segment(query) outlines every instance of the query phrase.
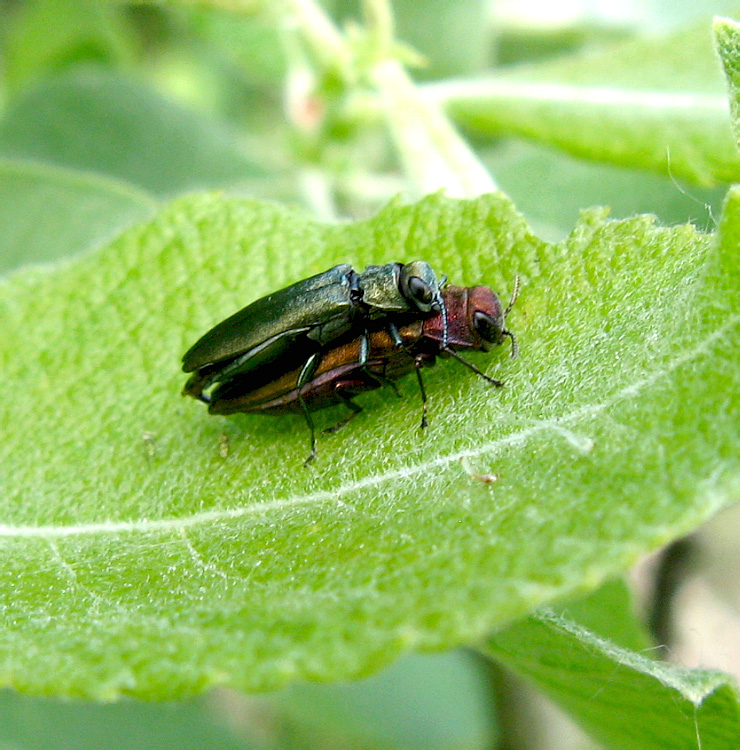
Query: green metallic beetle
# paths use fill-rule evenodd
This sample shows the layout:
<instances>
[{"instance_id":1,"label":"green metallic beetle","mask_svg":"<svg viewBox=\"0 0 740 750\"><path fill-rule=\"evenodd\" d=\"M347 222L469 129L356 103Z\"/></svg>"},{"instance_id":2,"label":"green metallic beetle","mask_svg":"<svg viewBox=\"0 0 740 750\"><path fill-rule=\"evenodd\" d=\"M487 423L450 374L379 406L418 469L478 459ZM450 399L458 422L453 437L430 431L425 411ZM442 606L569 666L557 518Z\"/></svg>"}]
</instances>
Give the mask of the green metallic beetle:
<instances>
[{"instance_id":1,"label":"green metallic beetle","mask_svg":"<svg viewBox=\"0 0 740 750\"><path fill-rule=\"evenodd\" d=\"M310 381L322 349L348 334L365 336L366 345L362 348L359 365L364 365L367 358L368 331L381 328L387 329L398 346L402 345L397 328L410 320L437 314L443 315L446 346L447 316L441 292L447 279L440 280L427 262L416 261L404 264L369 265L360 275L348 264L340 264L324 272L295 283L254 302L212 328L187 351L183 358L183 371L191 374L182 393L209 403L209 397L203 392L215 383L223 383L246 376L258 387L299 364L303 369L298 385Z\"/></svg>"}]
</instances>

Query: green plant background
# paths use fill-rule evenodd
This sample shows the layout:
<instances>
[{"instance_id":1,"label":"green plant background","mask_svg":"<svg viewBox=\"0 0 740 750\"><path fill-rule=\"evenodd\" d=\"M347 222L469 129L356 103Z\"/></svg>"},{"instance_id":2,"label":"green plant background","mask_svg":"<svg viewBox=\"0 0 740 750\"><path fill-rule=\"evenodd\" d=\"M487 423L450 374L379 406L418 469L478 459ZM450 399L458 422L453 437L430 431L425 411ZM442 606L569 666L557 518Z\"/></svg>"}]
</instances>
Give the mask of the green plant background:
<instances>
[{"instance_id":1,"label":"green plant background","mask_svg":"<svg viewBox=\"0 0 740 750\"><path fill-rule=\"evenodd\" d=\"M480 651L525 676L571 712L605 746L682 747L699 733L705 747L735 747L739 724L736 690L726 676L664 668L637 651L645 641L619 638L633 626L625 593L610 583L578 609L572 602L617 575L644 553L687 532L737 496L737 267L738 195L720 184L732 178L732 136L725 119L693 118L694 129L666 120L679 134L671 152L671 177L627 172L613 163L663 171L651 141L665 142L653 112L593 113L587 98L553 119L523 102L478 101L487 112L507 111L520 126L475 117L484 137L513 132L536 143L483 143L480 148L527 219L501 194L460 202L436 194L412 204L393 203L371 219L347 225L323 224L304 211L243 197L245 192L298 203L298 192L275 167L280 155L239 136L238 119L258 128L261 114L223 106L231 100L259 101L249 66L225 46L218 67L202 66L202 53L159 59L159 80L174 82L173 69L219 83L208 99L181 104L129 76L100 67L135 68L130 26L114 13L70 22L56 58L21 64L34 47L33 25L67 7L59 0L28 5L6 42L8 103L0 129L0 265L13 271L0 280L0 364L9 397L1 402L0 551L3 561L2 680L23 692L68 697L173 699L216 685L263 691L301 680L335 681L368 675L406 652L484 642ZM302 469L308 440L301 419L209 418L198 404L180 399L179 355L202 331L253 298L350 257L354 264L423 257L456 283L488 283L506 297L517 273L524 284L510 322L522 345L518 361L500 350L474 361L508 384L496 393L451 361L428 372L431 428L420 436L418 395L413 382L401 384L402 401L385 391L362 397L366 411L343 432L321 439L316 470ZM343 735L358 746L485 746L497 733L478 664L454 655L417 658L354 688L300 688L238 711L273 716L272 741L328 743ZM588 87L609 75L623 91L652 58L663 89L722 96L722 70L698 39L698 27L650 45L629 41L578 76L580 61L533 66L520 76L535 84L550 79ZM39 747L30 727L64 721L64 708L6 695L7 742ZM439 732L408 733L420 720L410 709L381 732L371 695L394 695L438 718ZM217 731L211 702L174 709L173 727L205 726L201 747L233 741ZM186 29L211 42L230 17L182 12L167 30L173 40ZM737 61L734 25L718 24L717 41L731 86ZM622 148L620 158L573 127L588 112L609 126L585 129ZM103 722L131 737L126 719L143 708L112 706ZM433 683L463 686L456 702L420 698ZM580 670L604 677L602 702L572 675ZM666 227L637 210L655 210L667 223L694 219L696 225ZM635 709L616 717L608 701L625 707L631 693L642 697ZM587 166L547 150L553 144L595 162ZM269 38L271 26L246 23L254 38ZM79 39L96 39L95 70ZM718 188L677 188L675 176ZM615 208L584 210L602 194ZM83 253L57 265L19 266ZM228 189L163 201L201 188ZM157 711L142 720L156 737ZM163 728L158 744L182 742ZM515 625L540 605L556 607ZM91 728L98 719L91 708L80 721ZM230 737L241 747L244 733L232 727ZM400 674L418 674L403 688Z\"/></svg>"}]
</instances>

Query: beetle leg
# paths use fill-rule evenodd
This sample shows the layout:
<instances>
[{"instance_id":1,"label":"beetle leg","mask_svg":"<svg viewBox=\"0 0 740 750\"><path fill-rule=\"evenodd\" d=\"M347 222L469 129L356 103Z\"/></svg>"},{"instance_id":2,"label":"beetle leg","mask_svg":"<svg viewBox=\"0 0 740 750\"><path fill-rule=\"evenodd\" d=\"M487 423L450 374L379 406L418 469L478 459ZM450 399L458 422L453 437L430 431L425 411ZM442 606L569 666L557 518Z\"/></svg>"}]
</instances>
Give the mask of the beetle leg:
<instances>
[{"instance_id":1,"label":"beetle leg","mask_svg":"<svg viewBox=\"0 0 740 750\"><path fill-rule=\"evenodd\" d=\"M369 332L366 329L362 337L360 348L360 353L358 363L361 367L364 373L382 385L389 385L393 390L398 399L402 397L400 392L395 382L389 378L377 373L370 371L366 364L369 358L370 342ZM393 331L398 338L398 345L403 346L400 337L396 328L391 322L388 326L392 326L391 333L393 337ZM393 342L396 343L395 337Z\"/></svg>"},{"instance_id":2,"label":"beetle leg","mask_svg":"<svg viewBox=\"0 0 740 750\"><path fill-rule=\"evenodd\" d=\"M364 368L369 358L370 343L369 334L368 330L366 328L361 338L360 346L360 350L358 362L359 365Z\"/></svg>"},{"instance_id":3,"label":"beetle leg","mask_svg":"<svg viewBox=\"0 0 740 750\"><path fill-rule=\"evenodd\" d=\"M320 352L316 352L308 358L299 375L297 383L297 401L303 414L311 435L311 449L308 457L304 462L305 467L312 462L316 456L316 446L315 429L313 420L304 398L302 391L303 386L310 381L315 371L320 359Z\"/></svg>"},{"instance_id":4,"label":"beetle leg","mask_svg":"<svg viewBox=\"0 0 740 750\"><path fill-rule=\"evenodd\" d=\"M323 430L323 434L330 434L336 432L341 429L358 414L363 411L362 407L357 404L347 395L340 391L336 392L336 394L339 399L351 410L350 413L340 420L333 426Z\"/></svg>"},{"instance_id":5,"label":"beetle leg","mask_svg":"<svg viewBox=\"0 0 740 750\"><path fill-rule=\"evenodd\" d=\"M504 382L493 378L485 374L477 367L463 358L449 347L444 349L444 353L448 354L460 362L485 380L496 387L504 387Z\"/></svg>"},{"instance_id":6,"label":"beetle leg","mask_svg":"<svg viewBox=\"0 0 740 750\"><path fill-rule=\"evenodd\" d=\"M377 374L373 374L373 377L380 381L383 385L390 386L393 390L396 397L400 399L403 397L395 381L389 378Z\"/></svg>"},{"instance_id":7,"label":"beetle leg","mask_svg":"<svg viewBox=\"0 0 740 750\"><path fill-rule=\"evenodd\" d=\"M392 388L396 397L403 398L403 397L395 381L379 373L370 371L367 367L363 367L362 371L381 386L388 386Z\"/></svg>"},{"instance_id":8,"label":"beetle leg","mask_svg":"<svg viewBox=\"0 0 740 750\"><path fill-rule=\"evenodd\" d=\"M400 335L397 327L392 321L388 321L388 331L395 345L399 349L404 347L402 339Z\"/></svg>"},{"instance_id":9,"label":"beetle leg","mask_svg":"<svg viewBox=\"0 0 740 750\"><path fill-rule=\"evenodd\" d=\"M397 398L403 398L403 397L395 381L377 372L373 372L366 367L362 367L362 371L369 377L377 382L380 386L390 386Z\"/></svg>"},{"instance_id":10,"label":"beetle leg","mask_svg":"<svg viewBox=\"0 0 740 750\"><path fill-rule=\"evenodd\" d=\"M378 372L372 372L365 367L361 369L366 375L376 381L380 385L389 385L398 398L404 398L399 390L395 380L392 380L384 375L382 375Z\"/></svg>"},{"instance_id":11,"label":"beetle leg","mask_svg":"<svg viewBox=\"0 0 740 750\"><path fill-rule=\"evenodd\" d=\"M422 399L422 418L420 426L422 430L428 426L427 411L427 401L426 392L421 373L422 361L423 361L421 357L415 357L415 369Z\"/></svg>"}]
</instances>

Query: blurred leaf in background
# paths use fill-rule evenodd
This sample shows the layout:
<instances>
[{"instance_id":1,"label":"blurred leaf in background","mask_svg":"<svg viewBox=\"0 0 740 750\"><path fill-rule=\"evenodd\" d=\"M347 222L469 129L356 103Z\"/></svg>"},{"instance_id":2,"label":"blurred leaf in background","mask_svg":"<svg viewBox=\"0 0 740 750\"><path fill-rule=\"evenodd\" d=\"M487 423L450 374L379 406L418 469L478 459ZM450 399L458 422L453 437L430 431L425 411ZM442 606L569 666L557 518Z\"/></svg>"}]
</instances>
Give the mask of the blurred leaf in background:
<instances>
[{"instance_id":1,"label":"blurred leaf in background","mask_svg":"<svg viewBox=\"0 0 740 750\"><path fill-rule=\"evenodd\" d=\"M133 71L140 51L139 42L134 31L127 22L119 4L86 0L29 0L18 4L4 3L2 11L7 21L4 36L4 85L16 92L44 78L81 64L94 63Z\"/></svg>"},{"instance_id":2,"label":"blurred leaf in background","mask_svg":"<svg viewBox=\"0 0 740 750\"><path fill-rule=\"evenodd\" d=\"M173 196L188 190L230 186L244 182L261 173L259 167L247 154L235 134L222 124L153 92L149 87L122 76L101 71L77 70L38 85L10 104L0 125L0 154L7 158L24 159L106 176L145 191L156 197Z\"/></svg>"},{"instance_id":3,"label":"blurred leaf in background","mask_svg":"<svg viewBox=\"0 0 740 750\"><path fill-rule=\"evenodd\" d=\"M140 750L249 750L259 746L244 741L219 721L204 699L189 703L150 705L132 702L124 702L114 705L85 704L38 698L32 699L5 691L0 693L0 747L18 750L103 750L109 748L134 748Z\"/></svg>"}]
</instances>

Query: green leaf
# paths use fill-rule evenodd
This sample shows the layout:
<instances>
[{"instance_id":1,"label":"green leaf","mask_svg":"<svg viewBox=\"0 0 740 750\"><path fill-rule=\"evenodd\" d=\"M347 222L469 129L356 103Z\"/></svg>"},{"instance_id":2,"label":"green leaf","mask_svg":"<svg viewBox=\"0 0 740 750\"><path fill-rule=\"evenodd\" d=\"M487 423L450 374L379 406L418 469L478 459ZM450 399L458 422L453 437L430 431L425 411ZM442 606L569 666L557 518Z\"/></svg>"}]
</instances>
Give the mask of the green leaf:
<instances>
[{"instance_id":1,"label":"green leaf","mask_svg":"<svg viewBox=\"0 0 740 750\"><path fill-rule=\"evenodd\" d=\"M740 147L740 24L727 19L715 19L714 30L716 47L723 66L729 88L732 123L736 144Z\"/></svg>"},{"instance_id":2,"label":"green leaf","mask_svg":"<svg viewBox=\"0 0 740 750\"><path fill-rule=\"evenodd\" d=\"M43 162L49 164L98 174L133 185L159 196L169 195L199 187L228 187L236 185L262 172L247 155L232 133L220 123L191 111L126 78L101 71L79 70L43 82L14 102L0 124L0 155Z\"/></svg>"},{"instance_id":3,"label":"green leaf","mask_svg":"<svg viewBox=\"0 0 740 750\"><path fill-rule=\"evenodd\" d=\"M670 178L644 171L639 172L614 165L583 161L537 144L509 140L483 152L484 158L500 187L512 200L537 230L549 239L561 239L569 233L583 206L596 204L609 206L613 218L626 218L639 213L654 213L663 224L679 224L690 220L700 229L712 228L724 202L726 188L701 189L695 186L687 191Z\"/></svg>"},{"instance_id":4,"label":"green leaf","mask_svg":"<svg viewBox=\"0 0 740 750\"><path fill-rule=\"evenodd\" d=\"M246 750L254 745L238 740L217 718L204 700L178 705L151 705L129 701L105 706L28 697L5 691L0 694L0 747L15 750L97 750L114 747L189 750Z\"/></svg>"},{"instance_id":5,"label":"green leaf","mask_svg":"<svg viewBox=\"0 0 740 750\"><path fill-rule=\"evenodd\" d=\"M482 660L472 658L470 654L453 651L434 655L409 655L379 673L361 681L326 685L302 684L263 699L255 699L280 712L292 723L301 727L303 734L313 738L312 747L330 747L329 738L335 738L334 746L369 748L395 748L433 750L437 748L495 748L495 736L489 684L481 666Z\"/></svg>"},{"instance_id":6,"label":"green leaf","mask_svg":"<svg viewBox=\"0 0 740 750\"><path fill-rule=\"evenodd\" d=\"M222 683L248 690L269 689L300 679L332 680L367 674L406 650L443 648L474 640L552 600L584 593L650 550L691 529L740 494L737 442L738 392L738 247L740 193L731 193L719 243L687 226L662 229L648 216L610 223L602 210L586 211L566 243L550 246L534 237L504 195L459 202L436 195L410 206L392 205L368 222L325 226L279 206L209 195L184 198L102 251L61 266L54 273L18 272L0 284L0 364L8 397L0 401L0 562L11 585L1 590L0 681L27 691L106 698L124 693L151 698L175 697ZM456 283L488 283L506 296L518 272L524 285L509 325L519 335L521 356L513 362L502 349L474 361L508 384L495 392L456 362L442 363L427 376L431 427L421 436L419 400L413 378L401 383L402 401L386 389L362 398L366 411L341 433L321 437L315 467L302 467L309 443L301 416L216 418L194 401L181 399L180 355L207 328L249 301L342 260L363 263L424 257ZM316 415L320 428L334 423L335 413Z\"/></svg>"},{"instance_id":7,"label":"green leaf","mask_svg":"<svg viewBox=\"0 0 740 750\"><path fill-rule=\"evenodd\" d=\"M123 227L151 216L157 204L152 198L128 185L98 176L32 162L0 159L0 273L23 263L53 260L91 248L111 239Z\"/></svg>"},{"instance_id":8,"label":"green leaf","mask_svg":"<svg viewBox=\"0 0 740 750\"><path fill-rule=\"evenodd\" d=\"M640 39L619 45L609 50L526 67L485 79L443 83L426 87L430 96L445 103L459 121L489 136L518 135L558 148L585 159L656 171L704 185L740 179L740 154L734 149L721 73L706 24L663 38Z\"/></svg>"},{"instance_id":9,"label":"green leaf","mask_svg":"<svg viewBox=\"0 0 740 750\"><path fill-rule=\"evenodd\" d=\"M576 601L567 602L565 615L571 620L622 647L637 651L648 649L652 642L644 626L636 617L632 593L621 577L607 582L589 596Z\"/></svg>"},{"instance_id":10,"label":"green leaf","mask_svg":"<svg viewBox=\"0 0 740 750\"><path fill-rule=\"evenodd\" d=\"M5 40L7 77L15 89L45 75L53 74L70 65L93 61L117 65L131 64L136 56L135 36L125 20L120 7L113 4L96 2L92 0L33 0L20 5L11 23Z\"/></svg>"},{"instance_id":11,"label":"green leaf","mask_svg":"<svg viewBox=\"0 0 740 750\"><path fill-rule=\"evenodd\" d=\"M537 616L492 637L483 648L487 654L528 679L569 713L605 747L618 749L665 750L697 747L703 750L733 750L740 740L740 696L731 678L718 672L684 669L620 647L566 617L546 609Z\"/></svg>"},{"instance_id":12,"label":"green leaf","mask_svg":"<svg viewBox=\"0 0 740 750\"><path fill-rule=\"evenodd\" d=\"M232 67L239 73L240 79L253 86L279 88L283 83L287 70L286 52L281 39L282 30L278 24L261 15L241 15L215 6L197 5L191 9L184 5L179 9L180 17L187 19L188 30L204 43L194 49L207 55L213 65L214 55L221 65ZM241 87L238 92L244 97L244 91Z\"/></svg>"},{"instance_id":13,"label":"green leaf","mask_svg":"<svg viewBox=\"0 0 740 750\"><path fill-rule=\"evenodd\" d=\"M481 20L487 13L486 0L429 0L423 4L412 0L397 0L393 4L397 38L411 45L425 57L428 63L417 72L425 78L440 77L463 74L484 67L490 44L490 26Z\"/></svg>"}]
</instances>

